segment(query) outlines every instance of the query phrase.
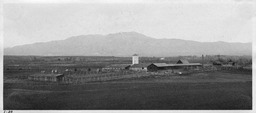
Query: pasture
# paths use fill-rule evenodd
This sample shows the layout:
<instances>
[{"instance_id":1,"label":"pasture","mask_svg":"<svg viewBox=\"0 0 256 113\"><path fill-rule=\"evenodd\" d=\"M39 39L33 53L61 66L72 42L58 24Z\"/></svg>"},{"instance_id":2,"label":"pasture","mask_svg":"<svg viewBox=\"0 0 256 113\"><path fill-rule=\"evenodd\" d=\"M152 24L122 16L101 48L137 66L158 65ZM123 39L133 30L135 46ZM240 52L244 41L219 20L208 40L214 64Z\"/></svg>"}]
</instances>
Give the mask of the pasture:
<instances>
[{"instance_id":1,"label":"pasture","mask_svg":"<svg viewBox=\"0 0 256 113\"><path fill-rule=\"evenodd\" d=\"M69 84L50 82L30 81L26 78L32 74L37 73L48 68L56 67L61 67L60 64L63 66L73 68L93 67L97 68L112 63L112 60L107 60L99 62L92 60L88 63L82 62L65 62L51 63L37 63L41 60L30 63L18 63L14 60L5 62L4 79L4 90L3 94L4 98L4 109L9 110L214 110L248 110L252 109L252 72L228 71L224 71L202 72L184 75L150 75L137 77L133 77L106 81L96 81L83 84ZM16 68L10 68L6 65L12 65ZM59 66L51 66L57 64ZM14 66L19 65L18 68ZM23 64L29 64L29 66ZM138 73L142 75L144 73Z\"/></svg>"}]
</instances>

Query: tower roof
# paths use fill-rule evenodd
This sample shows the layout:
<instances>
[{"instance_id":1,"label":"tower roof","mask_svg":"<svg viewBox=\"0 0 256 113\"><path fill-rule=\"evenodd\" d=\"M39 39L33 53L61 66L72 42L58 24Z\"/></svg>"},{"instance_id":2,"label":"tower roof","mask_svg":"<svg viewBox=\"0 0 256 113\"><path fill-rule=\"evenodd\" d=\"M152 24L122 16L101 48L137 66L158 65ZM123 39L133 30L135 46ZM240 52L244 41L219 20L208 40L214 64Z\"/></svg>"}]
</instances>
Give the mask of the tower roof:
<instances>
[{"instance_id":1,"label":"tower roof","mask_svg":"<svg viewBox=\"0 0 256 113\"><path fill-rule=\"evenodd\" d=\"M138 56L138 54L133 54L135 55L131 55L134 56Z\"/></svg>"}]
</instances>

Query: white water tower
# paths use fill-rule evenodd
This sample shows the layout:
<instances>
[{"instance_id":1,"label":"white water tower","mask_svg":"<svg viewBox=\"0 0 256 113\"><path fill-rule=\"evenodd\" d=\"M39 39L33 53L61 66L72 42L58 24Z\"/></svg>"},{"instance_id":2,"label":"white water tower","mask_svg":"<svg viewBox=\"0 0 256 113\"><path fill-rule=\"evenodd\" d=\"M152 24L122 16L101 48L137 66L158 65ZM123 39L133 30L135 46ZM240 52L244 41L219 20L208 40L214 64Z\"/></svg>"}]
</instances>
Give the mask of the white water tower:
<instances>
[{"instance_id":1,"label":"white water tower","mask_svg":"<svg viewBox=\"0 0 256 113\"><path fill-rule=\"evenodd\" d=\"M136 54L135 53L132 57L132 65L137 64L139 64L139 56Z\"/></svg>"}]
</instances>

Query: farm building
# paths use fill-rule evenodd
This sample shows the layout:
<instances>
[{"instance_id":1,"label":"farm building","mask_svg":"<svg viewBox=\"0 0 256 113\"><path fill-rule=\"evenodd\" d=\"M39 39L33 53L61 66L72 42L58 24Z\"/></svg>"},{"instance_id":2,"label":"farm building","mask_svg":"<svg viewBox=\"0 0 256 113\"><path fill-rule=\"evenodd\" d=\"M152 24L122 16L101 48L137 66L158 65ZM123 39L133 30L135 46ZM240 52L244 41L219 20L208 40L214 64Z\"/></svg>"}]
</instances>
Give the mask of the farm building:
<instances>
[{"instance_id":1,"label":"farm building","mask_svg":"<svg viewBox=\"0 0 256 113\"><path fill-rule=\"evenodd\" d=\"M174 64L158 63L153 63L151 64L147 67L148 71L152 72L160 70L166 70L171 69L172 66L174 66Z\"/></svg>"},{"instance_id":2,"label":"farm building","mask_svg":"<svg viewBox=\"0 0 256 113\"><path fill-rule=\"evenodd\" d=\"M64 79L64 74L47 74L42 73L38 74L35 74L28 77L29 80L44 81L57 82L65 80Z\"/></svg>"},{"instance_id":3,"label":"farm building","mask_svg":"<svg viewBox=\"0 0 256 113\"><path fill-rule=\"evenodd\" d=\"M227 64L231 66L235 66L237 64L230 59Z\"/></svg>"},{"instance_id":4,"label":"farm building","mask_svg":"<svg viewBox=\"0 0 256 113\"><path fill-rule=\"evenodd\" d=\"M134 65L135 64L139 64L139 58L138 54L134 54L132 57L132 64Z\"/></svg>"},{"instance_id":5,"label":"farm building","mask_svg":"<svg viewBox=\"0 0 256 113\"><path fill-rule=\"evenodd\" d=\"M134 54L132 57L132 64L115 64L107 66L103 68L102 67L102 71L117 71L124 70L128 69L127 70L131 68L131 70L141 71L146 70L147 66L147 64L145 67L145 64L139 64L139 58L138 54Z\"/></svg>"},{"instance_id":6,"label":"farm building","mask_svg":"<svg viewBox=\"0 0 256 113\"><path fill-rule=\"evenodd\" d=\"M193 70L197 69L202 66L200 63L190 63L186 60L179 60L176 64L172 64L160 63L153 63L150 65L149 65L147 69L149 70L147 71L155 72L153 71L168 70L172 70L172 72L178 72L186 70Z\"/></svg>"},{"instance_id":7,"label":"farm building","mask_svg":"<svg viewBox=\"0 0 256 113\"><path fill-rule=\"evenodd\" d=\"M122 70L129 69L130 65L131 64L115 64L107 66L103 68L102 67L102 71L118 71Z\"/></svg>"},{"instance_id":8,"label":"farm building","mask_svg":"<svg viewBox=\"0 0 256 113\"><path fill-rule=\"evenodd\" d=\"M173 67L173 69L185 69L189 70L198 69L200 65L201 66L203 65L199 63L190 63L186 60L182 59L183 60L179 60Z\"/></svg>"},{"instance_id":9,"label":"farm building","mask_svg":"<svg viewBox=\"0 0 256 113\"><path fill-rule=\"evenodd\" d=\"M131 65L129 69L135 71L147 71L147 67L151 64L146 63L142 63L140 64L135 64Z\"/></svg>"},{"instance_id":10,"label":"farm building","mask_svg":"<svg viewBox=\"0 0 256 113\"><path fill-rule=\"evenodd\" d=\"M189 64L188 60L183 59L179 59L181 60L178 60L176 64Z\"/></svg>"},{"instance_id":11,"label":"farm building","mask_svg":"<svg viewBox=\"0 0 256 113\"><path fill-rule=\"evenodd\" d=\"M213 61L213 65L218 66L224 65L223 64L223 63L219 61Z\"/></svg>"}]
</instances>

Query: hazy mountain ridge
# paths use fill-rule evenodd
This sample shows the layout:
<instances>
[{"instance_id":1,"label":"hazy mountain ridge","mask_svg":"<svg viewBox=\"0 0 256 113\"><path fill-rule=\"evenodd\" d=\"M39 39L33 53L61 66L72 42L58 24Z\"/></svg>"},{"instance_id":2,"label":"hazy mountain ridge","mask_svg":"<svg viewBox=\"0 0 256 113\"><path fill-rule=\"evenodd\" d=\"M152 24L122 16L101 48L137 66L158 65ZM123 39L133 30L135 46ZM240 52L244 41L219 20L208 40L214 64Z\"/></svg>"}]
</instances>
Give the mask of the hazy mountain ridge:
<instances>
[{"instance_id":1,"label":"hazy mountain ridge","mask_svg":"<svg viewBox=\"0 0 256 113\"><path fill-rule=\"evenodd\" d=\"M74 56L72 55L97 56L130 56L135 53L137 53L142 56L168 56L191 55L197 55L206 54L213 55L211 54L232 55L252 55L252 43L238 43L216 42L200 42L184 40L176 39L155 39L136 32L123 32L119 33L106 35L83 35L71 37L66 39L67 40L62 40L46 42L30 44L8 48L4 49L4 55L41 55L46 56L44 55L62 56L69 55Z\"/></svg>"}]
</instances>

